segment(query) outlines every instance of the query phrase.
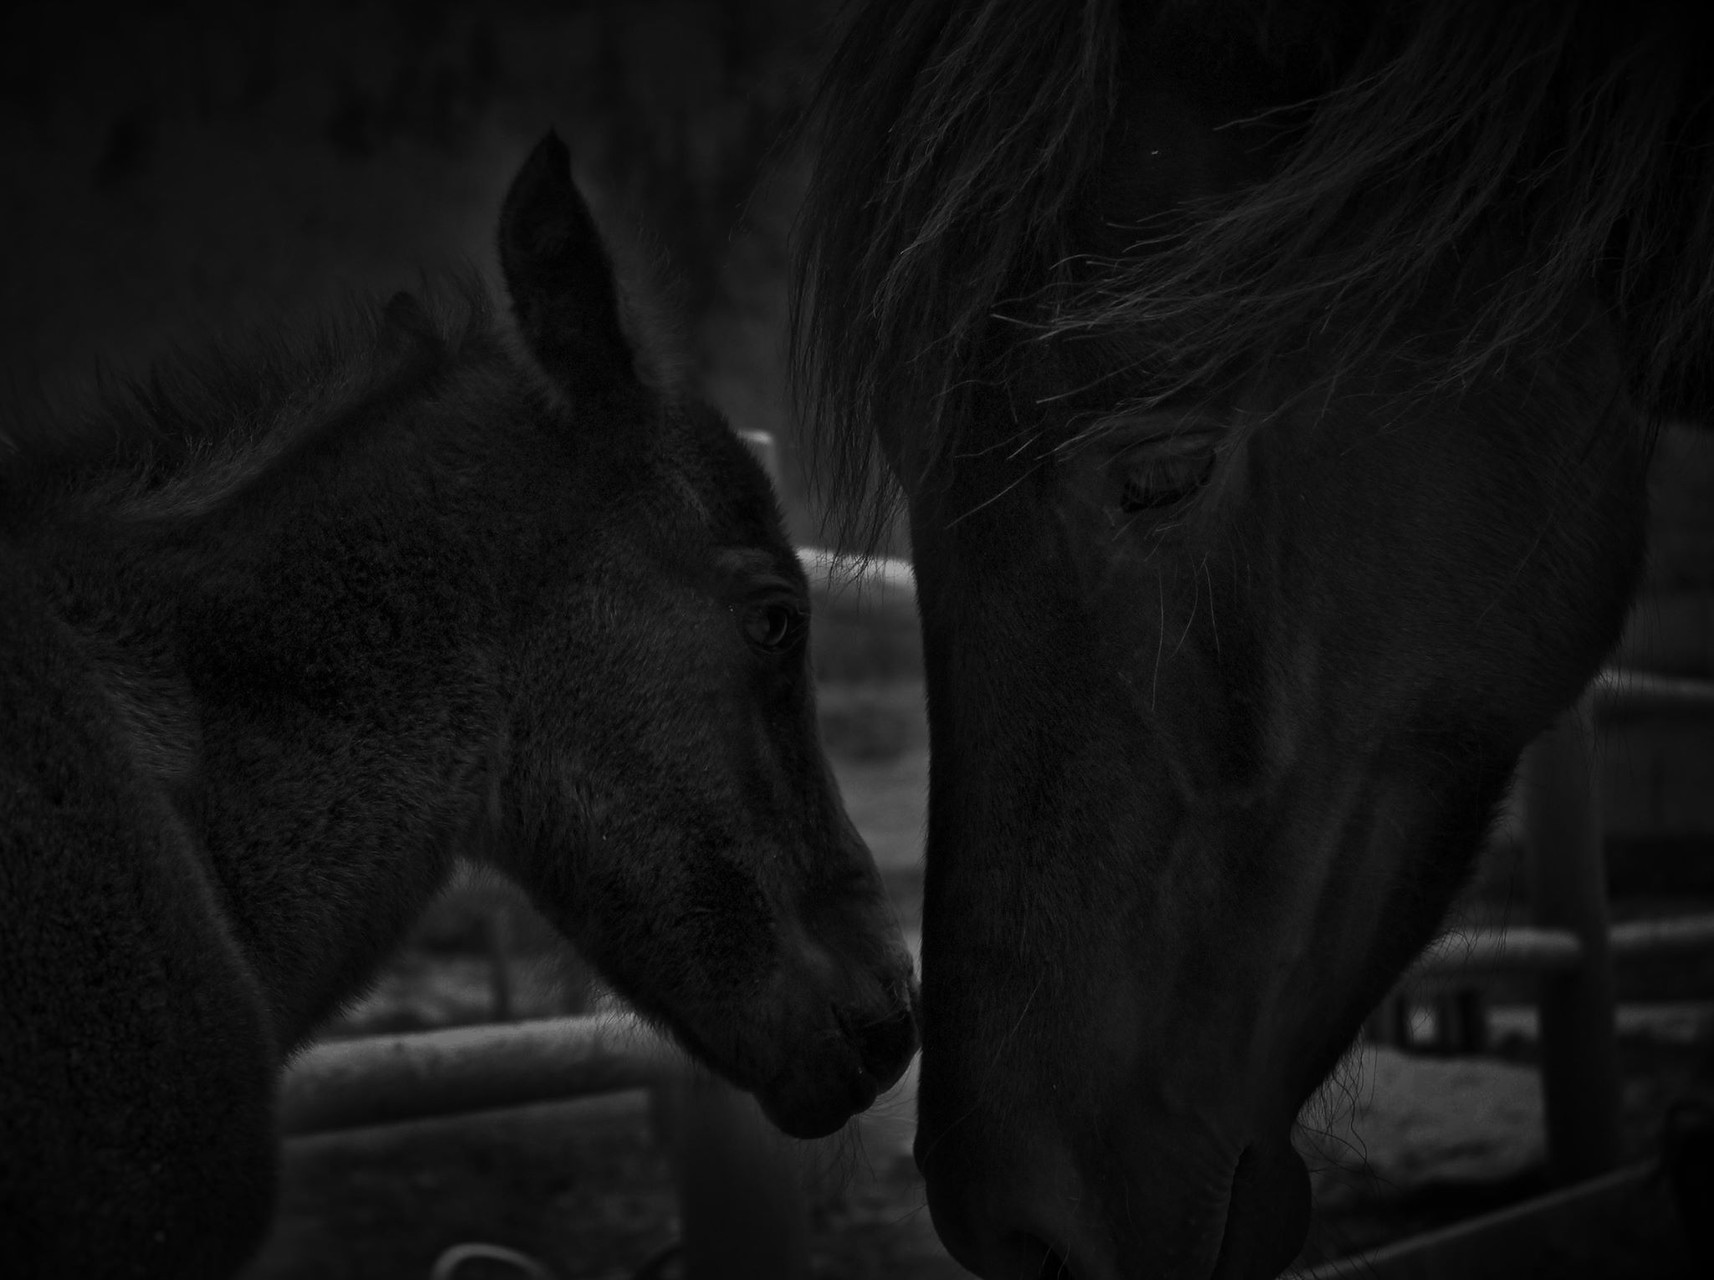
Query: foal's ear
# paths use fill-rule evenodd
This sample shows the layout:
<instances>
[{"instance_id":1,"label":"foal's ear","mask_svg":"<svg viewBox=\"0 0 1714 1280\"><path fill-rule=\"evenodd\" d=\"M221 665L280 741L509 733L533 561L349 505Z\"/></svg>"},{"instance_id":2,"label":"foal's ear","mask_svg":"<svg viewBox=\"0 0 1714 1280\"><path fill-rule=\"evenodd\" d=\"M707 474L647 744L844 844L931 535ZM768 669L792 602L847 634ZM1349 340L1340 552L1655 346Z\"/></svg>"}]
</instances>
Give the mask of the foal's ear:
<instances>
[{"instance_id":1,"label":"foal's ear","mask_svg":"<svg viewBox=\"0 0 1714 1280\"><path fill-rule=\"evenodd\" d=\"M433 319L424 303L412 293L400 289L388 300L382 311L380 336L383 350L390 353L403 353L414 349L423 353L442 353L442 343Z\"/></svg>"},{"instance_id":2,"label":"foal's ear","mask_svg":"<svg viewBox=\"0 0 1714 1280\"><path fill-rule=\"evenodd\" d=\"M383 309L383 318L389 329L397 330L413 336L429 335L434 331L432 321L423 303L414 294L400 289L390 297Z\"/></svg>"},{"instance_id":3,"label":"foal's ear","mask_svg":"<svg viewBox=\"0 0 1714 1280\"><path fill-rule=\"evenodd\" d=\"M551 128L530 154L511 184L503 205L499 229L499 253L503 274L522 335L539 365L557 385L572 393L638 387L633 351L622 329L612 264L588 208L573 182L568 148Z\"/></svg>"}]
</instances>

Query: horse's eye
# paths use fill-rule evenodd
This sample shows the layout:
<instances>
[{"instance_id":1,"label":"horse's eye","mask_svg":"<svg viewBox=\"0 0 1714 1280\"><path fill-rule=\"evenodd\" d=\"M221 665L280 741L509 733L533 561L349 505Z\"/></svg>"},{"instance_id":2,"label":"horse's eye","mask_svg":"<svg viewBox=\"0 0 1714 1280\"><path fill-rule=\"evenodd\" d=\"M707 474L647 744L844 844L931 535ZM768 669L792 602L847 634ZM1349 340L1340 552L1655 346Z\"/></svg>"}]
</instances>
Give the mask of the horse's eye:
<instances>
[{"instance_id":1,"label":"horse's eye","mask_svg":"<svg viewBox=\"0 0 1714 1280\"><path fill-rule=\"evenodd\" d=\"M780 652L794 646L801 637L804 627L802 611L789 604L776 602L750 608L745 615L743 625L748 640L758 648L772 652Z\"/></svg>"},{"instance_id":2,"label":"horse's eye","mask_svg":"<svg viewBox=\"0 0 1714 1280\"><path fill-rule=\"evenodd\" d=\"M1119 503L1121 511L1126 514L1156 511L1176 505L1203 486L1212 474L1215 459L1211 450L1190 453L1135 459L1125 465Z\"/></svg>"}]
</instances>

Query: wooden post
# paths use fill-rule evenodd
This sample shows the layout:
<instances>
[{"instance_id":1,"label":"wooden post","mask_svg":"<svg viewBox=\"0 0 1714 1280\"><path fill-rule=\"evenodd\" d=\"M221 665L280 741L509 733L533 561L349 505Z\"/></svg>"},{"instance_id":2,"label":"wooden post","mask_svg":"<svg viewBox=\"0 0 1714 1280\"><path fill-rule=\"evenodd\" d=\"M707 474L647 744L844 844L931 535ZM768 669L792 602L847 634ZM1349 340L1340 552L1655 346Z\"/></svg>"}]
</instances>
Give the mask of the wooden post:
<instances>
[{"instance_id":1,"label":"wooden post","mask_svg":"<svg viewBox=\"0 0 1714 1280\"><path fill-rule=\"evenodd\" d=\"M777 493L783 496L783 487L780 469L778 445L771 432L759 430L741 430L736 433L749 449L766 472Z\"/></svg>"},{"instance_id":2,"label":"wooden post","mask_svg":"<svg viewBox=\"0 0 1714 1280\"><path fill-rule=\"evenodd\" d=\"M1577 966L1539 976L1540 1048L1549 1155L1556 1178L1564 1182L1596 1176L1618 1167L1620 1082L1602 828L1593 771L1590 701L1586 695L1528 750L1524 764L1526 842L1535 923L1572 932L1581 944L1581 958Z\"/></svg>"},{"instance_id":3,"label":"wooden post","mask_svg":"<svg viewBox=\"0 0 1714 1280\"><path fill-rule=\"evenodd\" d=\"M489 908L484 912L484 931L490 961L490 979L491 1021L508 1022L514 1018L511 955L511 914L509 906L503 903Z\"/></svg>"},{"instance_id":4,"label":"wooden post","mask_svg":"<svg viewBox=\"0 0 1714 1280\"><path fill-rule=\"evenodd\" d=\"M766 1277L770 1280L807 1280L810 1274L808 1210L789 1140L769 1126L753 1099L705 1072L694 1072L656 1087L654 1098L658 1125L667 1133L672 1154L680 1209L683 1273L687 1280L724 1280L741 1277Z\"/></svg>"},{"instance_id":5,"label":"wooden post","mask_svg":"<svg viewBox=\"0 0 1714 1280\"><path fill-rule=\"evenodd\" d=\"M1397 986L1371 1011L1366 1020L1364 1030L1371 1044L1409 1051L1412 1046L1412 1021L1413 1007L1410 988L1403 984Z\"/></svg>"},{"instance_id":6,"label":"wooden post","mask_svg":"<svg viewBox=\"0 0 1714 1280\"><path fill-rule=\"evenodd\" d=\"M1449 989L1444 998L1445 1011L1443 1015L1448 1031L1446 1042L1447 1051L1452 1054L1475 1055L1486 1053L1489 1046L1487 1007L1487 993L1481 986L1460 984Z\"/></svg>"}]
</instances>

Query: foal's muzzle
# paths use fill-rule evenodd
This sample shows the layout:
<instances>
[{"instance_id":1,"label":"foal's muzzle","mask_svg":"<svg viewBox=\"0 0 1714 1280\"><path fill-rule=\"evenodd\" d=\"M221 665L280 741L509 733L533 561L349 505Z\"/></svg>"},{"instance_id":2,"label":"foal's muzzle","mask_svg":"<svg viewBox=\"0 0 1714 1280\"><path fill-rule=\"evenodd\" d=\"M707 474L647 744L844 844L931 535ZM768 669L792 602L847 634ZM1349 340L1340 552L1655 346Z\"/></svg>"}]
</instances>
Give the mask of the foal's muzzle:
<instances>
[{"instance_id":1,"label":"foal's muzzle","mask_svg":"<svg viewBox=\"0 0 1714 1280\"><path fill-rule=\"evenodd\" d=\"M906 967L888 976L869 978L858 993L847 991L842 999L823 1003L811 1022L803 1050L786 1056L777 1075L756 1091L764 1113L781 1130L794 1138L821 1138L836 1131L900 1080L918 1047L916 1016L918 985L906 961Z\"/></svg>"}]
</instances>

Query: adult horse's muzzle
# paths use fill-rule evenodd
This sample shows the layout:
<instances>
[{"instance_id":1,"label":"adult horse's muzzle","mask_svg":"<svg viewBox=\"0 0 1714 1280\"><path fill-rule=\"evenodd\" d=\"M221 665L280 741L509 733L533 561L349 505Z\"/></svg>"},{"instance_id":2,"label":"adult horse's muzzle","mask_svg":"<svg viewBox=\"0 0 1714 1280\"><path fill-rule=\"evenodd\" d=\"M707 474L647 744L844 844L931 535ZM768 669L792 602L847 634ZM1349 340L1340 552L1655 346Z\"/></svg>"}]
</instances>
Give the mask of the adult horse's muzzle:
<instances>
[{"instance_id":1,"label":"adult horse's muzzle","mask_svg":"<svg viewBox=\"0 0 1714 1280\"><path fill-rule=\"evenodd\" d=\"M1221 1250L1213 1274L1214 1280L1265 1280L1281 1273L1301 1249L1307 1235L1311 1210L1311 1192L1307 1169L1288 1139L1253 1144L1242 1153L1234 1174Z\"/></svg>"},{"instance_id":2,"label":"adult horse's muzzle","mask_svg":"<svg viewBox=\"0 0 1714 1280\"><path fill-rule=\"evenodd\" d=\"M1110 1135L1109 1159L1098 1165L1076 1159L1068 1147L1042 1133L1032 1135L1028 1169L1002 1169L992 1152L985 1155L965 1146L954 1133L918 1136L917 1153L936 1230L955 1259L985 1280L1270 1280L1291 1263L1307 1233L1311 1200L1307 1170L1285 1135L1236 1148L1236 1154L1210 1158L1210 1151L1234 1149L1207 1141L1207 1133L1166 1124L1150 1139L1142 1139L1132 1125L1118 1124Z\"/></svg>"}]
</instances>

